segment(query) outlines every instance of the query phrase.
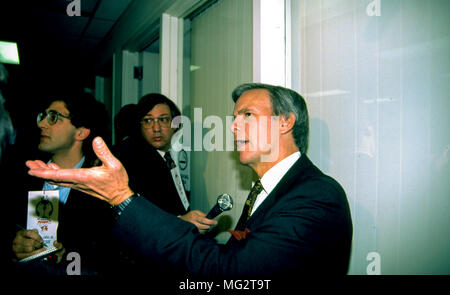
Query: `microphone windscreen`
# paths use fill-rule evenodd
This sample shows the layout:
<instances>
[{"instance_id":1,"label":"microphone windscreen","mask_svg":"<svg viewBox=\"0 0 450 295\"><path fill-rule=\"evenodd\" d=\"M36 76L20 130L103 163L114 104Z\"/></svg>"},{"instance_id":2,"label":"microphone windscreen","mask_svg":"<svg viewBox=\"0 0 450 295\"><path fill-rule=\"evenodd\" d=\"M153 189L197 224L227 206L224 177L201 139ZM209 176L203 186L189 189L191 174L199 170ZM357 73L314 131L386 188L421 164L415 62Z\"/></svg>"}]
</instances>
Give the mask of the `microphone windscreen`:
<instances>
[{"instance_id":1,"label":"microphone windscreen","mask_svg":"<svg viewBox=\"0 0 450 295\"><path fill-rule=\"evenodd\" d=\"M211 220L224 211L226 211L232 209L233 205L233 201L230 195L228 194L223 194L218 196L217 201L217 202L214 207L210 210L206 217Z\"/></svg>"}]
</instances>

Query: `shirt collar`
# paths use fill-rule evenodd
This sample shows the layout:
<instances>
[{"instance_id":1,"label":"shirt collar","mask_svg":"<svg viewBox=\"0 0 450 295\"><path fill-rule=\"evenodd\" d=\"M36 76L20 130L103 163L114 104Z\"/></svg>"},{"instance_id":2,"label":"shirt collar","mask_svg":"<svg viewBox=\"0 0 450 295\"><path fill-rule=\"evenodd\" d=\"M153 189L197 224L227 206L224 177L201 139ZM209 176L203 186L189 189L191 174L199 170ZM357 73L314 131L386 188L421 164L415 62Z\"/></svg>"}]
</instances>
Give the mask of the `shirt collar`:
<instances>
[{"instance_id":1,"label":"shirt collar","mask_svg":"<svg viewBox=\"0 0 450 295\"><path fill-rule=\"evenodd\" d=\"M83 156L79 163L74 167L74 169L81 168L83 165L85 161L85 156Z\"/></svg>"},{"instance_id":2,"label":"shirt collar","mask_svg":"<svg viewBox=\"0 0 450 295\"><path fill-rule=\"evenodd\" d=\"M299 151L292 154L285 158L267 171L260 180L265 192L269 195L272 191L287 172L301 156L301 154Z\"/></svg>"},{"instance_id":3,"label":"shirt collar","mask_svg":"<svg viewBox=\"0 0 450 295\"><path fill-rule=\"evenodd\" d=\"M61 187L57 185L55 185L49 184L46 180L44 183L44 190L51 190L60 188L68 191L71 189L68 187ZM81 168L83 165L85 161L85 156L83 156L81 160L72 168L74 169ZM52 162L51 158L47 163L48 164Z\"/></svg>"},{"instance_id":4,"label":"shirt collar","mask_svg":"<svg viewBox=\"0 0 450 295\"><path fill-rule=\"evenodd\" d=\"M83 165L85 161L85 156L83 156L79 162L72 168L74 169L81 168ZM52 162L51 158L47 163L47 164L52 163Z\"/></svg>"},{"instance_id":5,"label":"shirt collar","mask_svg":"<svg viewBox=\"0 0 450 295\"><path fill-rule=\"evenodd\" d=\"M166 153L170 153L171 157L172 155L170 152L170 150L166 152L158 150L159 149L156 149L159 154L160 154L163 159L164 159L164 157Z\"/></svg>"}]
</instances>

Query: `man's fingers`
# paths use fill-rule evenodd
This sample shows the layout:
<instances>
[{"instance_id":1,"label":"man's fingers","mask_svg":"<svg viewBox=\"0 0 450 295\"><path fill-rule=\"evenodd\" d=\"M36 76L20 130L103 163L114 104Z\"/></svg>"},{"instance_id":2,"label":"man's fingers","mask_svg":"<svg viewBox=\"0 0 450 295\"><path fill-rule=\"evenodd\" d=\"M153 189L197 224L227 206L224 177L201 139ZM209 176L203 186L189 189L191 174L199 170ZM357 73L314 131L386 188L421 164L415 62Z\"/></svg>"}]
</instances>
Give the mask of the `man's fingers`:
<instances>
[{"instance_id":1,"label":"man's fingers","mask_svg":"<svg viewBox=\"0 0 450 295\"><path fill-rule=\"evenodd\" d=\"M55 181L56 182L67 182L69 183L73 181L79 181L80 176L79 176L77 172L71 171L74 169L65 169L57 170L50 168L47 167L42 169L43 168L31 168L28 162L27 165L31 169L27 172L33 176L46 179Z\"/></svg>"},{"instance_id":2,"label":"man's fingers","mask_svg":"<svg viewBox=\"0 0 450 295\"><path fill-rule=\"evenodd\" d=\"M53 243L53 246L58 249L62 249L63 248L63 244L55 240Z\"/></svg>"},{"instance_id":3,"label":"man's fingers","mask_svg":"<svg viewBox=\"0 0 450 295\"><path fill-rule=\"evenodd\" d=\"M30 252L19 252L15 253L17 258L19 259L23 259L33 255L37 254L46 250L46 248L44 247L41 248Z\"/></svg>"},{"instance_id":4,"label":"man's fingers","mask_svg":"<svg viewBox=\"0 0 450 295\"><path fill-rule=\"evenodd\" d=\"M26 166L30 168L31 169L46 169L47 167L45 163L39 160L32 161L28 160L30 161L26 161Z\"/></svg>"},{"instance_id":5,"label":"man's fingers","mask_svg":"<svg viewBox=\"0 0 450 295\"><path fill-rule=\"evenodd\" d=\"M13 241L13 248L12 246L13 251L16 255L17 258L21 259L33 254L34 253L39 253L35 250L43 248L42 244L43 240L42 239L36 230L22 230L17 232L16 236Z\"/></svg>"},{"instance_id":6,"label":"man's fingers","mask_svg":"<svg viewBox=\"0 0 450 295\"><path fill-rule=\"evenodd\" d=\"M53 163L49 163L48 166L48 167L53 169L56 170L60 169L60 168L57 164Z\"/></svg>"},{"instance_id":7,"label":"man's fingers","mask_svg":"<svg viewBox=\"0 0 450 295\"><path fill-rule=\"evenodd\" d=\"M217 225L217 221L215 220L210 219L206 218L206 214L198 210L193 210L191 211L190 211L184 215L180 216L183 220L190 222L196 225L196 226L205 225L208 227Z\"/></svg>"},{"instance_id":8,"label":"man's fingers","mask_svg":"<svg viewBox=\"0 0 450 295\"><path fill-rule=\"evenodd\" d=\"M32 229L34 230L22 230L18 233L21 235L26 238L34 240L38 242L38 243L42 243L43 241L42 237L41 237L36 229Z\"/></svg>"},{"instance_id":9,"label":"man's fingers","mask_svg":"<svg viewBox=\"0 0 450 295\"><path fill-rule=\"evenodd\" d=\"M83 192L90 195L98 198L102 200L106 200L102 195L98 193L93 190L88 186L91 181L92 183L92 170L95 168L66 169L57 169L55 170L50 168L42 169L29 169L28 174L36 177L45 179L51 184L69 187ZM101 167L94 167L99 168Z\"/></svg>"},{"instance_id":10,"label":"man's fingers","mask_svg":"<svg viewBox=\"0 0 450 295\"><path fill-rule=\"evenodd\" d=\"M215 220L210 219L206 218L205 218L201 217L203 218L198 218L198 222L199 222L208 226L213 226L217 225L218 222Z\"/></svg>"},{"instance_id":11,"label":"man's fingers","mask_svg":"<svg viewBox=\"0 0 450 295\"><path fill-rule=\"evenodd\" d=\"M96 137L93 141L93 149L97 156L106 167L114 169L120 167L121 165L120 161L116 158L112 154L104 141L101 137Z\"/></svg>"},{"instance_id":12,"label":"man's fingers","mask_svg":"<svg viewBox=\"0 0 450 295\"><path fill-rule=\"evenodd\" d=\"M195 214L201 217L206 217L206 214L199 210L194 210L192 211L196 213Z\"/></svg>"},{"instance_id":13,"label":"man's fingers","mask_svg":"<svg viewBox=\"0 0 450 295\"><path fill-rule=\"evenodd\" d=\"M217 221L215 220L206 218L206 214L203 212L199 210L195 210L191 211L194 216L194 217L198 223L204 224L208 226L215 225L213 226L217 225Z\"/></svg>"}]
</instances>

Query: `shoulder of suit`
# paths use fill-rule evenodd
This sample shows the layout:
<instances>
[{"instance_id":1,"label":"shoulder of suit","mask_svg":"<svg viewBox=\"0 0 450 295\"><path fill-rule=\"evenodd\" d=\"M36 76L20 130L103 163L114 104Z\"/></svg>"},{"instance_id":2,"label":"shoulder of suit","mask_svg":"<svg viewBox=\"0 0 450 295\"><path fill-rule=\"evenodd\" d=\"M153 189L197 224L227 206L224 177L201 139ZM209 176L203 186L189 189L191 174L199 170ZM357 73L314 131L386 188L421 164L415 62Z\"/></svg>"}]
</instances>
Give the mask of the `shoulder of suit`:
<instances>
[{"instance_id":1,"label":"shoulder of suit","mask_svg":"<svg viewBox=\"0 0 450 295\"><path fill-rule=\"evenodd\" d=\"M134 137L129 137L112 146L111 151L116 157L119 157L133 152L138 146Z\"/></svg>"},{"instance_id":2,"label":"shoulder of suit","mask_svg":"<svg viewBox=\"0 0 450 295\"><path fill-rule=\"evenodd\" d=\"M117 144L113 146L112 151L113 155L115 155L119 160L130 161L134 161L135 159L139 159L138 163L139 162L145 161L149 159L153 159L154 157L159 156L155 148L154 148L143 139L138 136L133 136L135 137L130 137Z\"/></svg>"},{"instance_id":3,"label":"shoulder of suit","mask_svg":"<svg viewBox=\"0 0 450 295\"><path fill-rule=\"evenodd\" d=\"M303 202L302 198L306 198L309 200L316 200L329 201L333 202L345 196L345 192L339 183L333 178L325 174L308 159L306 155L302 155L296 167L297 169L296 173L291 174L291 181L290 189L285 193L294 198L298 198Z\"/></svg>"}]
</instances>

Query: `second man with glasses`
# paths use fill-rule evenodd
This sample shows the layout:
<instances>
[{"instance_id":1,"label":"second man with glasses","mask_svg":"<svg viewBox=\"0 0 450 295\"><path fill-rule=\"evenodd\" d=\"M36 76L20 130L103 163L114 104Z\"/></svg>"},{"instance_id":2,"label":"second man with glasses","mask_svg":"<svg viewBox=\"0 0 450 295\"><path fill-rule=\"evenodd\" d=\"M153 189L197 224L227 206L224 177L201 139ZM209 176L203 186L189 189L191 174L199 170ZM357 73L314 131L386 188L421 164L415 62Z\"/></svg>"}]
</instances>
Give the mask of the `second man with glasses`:
<instances>
[{"instance_id":1,"label":"second man with glasses","mask_svg":"<svg viewBox=\"0 0 450 295\"><path fill-rule=\"evenodd\" d=\"M145 197L154 204L165 211L197 226L198 230L203 233L207 231L213 226L217 224L216 220L206 219L206 214L198 210L190 211L189 202L180 177L178 168L171 152L171 141L178 128L172 128L172 120L181 114L177 106L168 98L162 94L152 93L142 97L137 104L134 123L134 130L130 131L130 136L113 147L114 153L126 168L129 178L129 184L133 191Z\"/></svg>"}]
</instances>

